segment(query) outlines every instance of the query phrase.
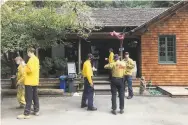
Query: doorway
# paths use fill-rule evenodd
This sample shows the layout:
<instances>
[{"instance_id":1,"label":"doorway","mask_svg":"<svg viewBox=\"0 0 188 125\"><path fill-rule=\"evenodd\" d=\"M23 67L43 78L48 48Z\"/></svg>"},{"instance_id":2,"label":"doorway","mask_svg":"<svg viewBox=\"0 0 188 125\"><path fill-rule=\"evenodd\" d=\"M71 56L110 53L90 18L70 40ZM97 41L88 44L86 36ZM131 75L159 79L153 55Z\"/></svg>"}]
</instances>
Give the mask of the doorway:
<instances>
[{"instance_id":1,"label":"doorway","mask_svg":"<svg viewBox=\"0 0 188 125\"><path fill-rule=\"evenodd\" d=\"M109 62L104 59L109 57L109 48L113 48L114 52L114 54L119 54L120 41L116 39L108 39L104 40L104 39L102 40L90 40L90 42L82 42L82 62L84 62L86 60L87 54L92 52L91 50L91 46L95 46L95 49L99 51L99 56L98 73L100 75L106 75L108 74L108 70L104 69L104 65L105 65ZM137 41L134 39L125 39L124 42L123 47L124 45L124 53L125 51L129 52L131 58L135 61L136 61L137 65L137 77L140 76L140 48L141 50L139 40L137 46L135 47L130 46L129 43L132 41Z\"/></svg>"}]
</instances>

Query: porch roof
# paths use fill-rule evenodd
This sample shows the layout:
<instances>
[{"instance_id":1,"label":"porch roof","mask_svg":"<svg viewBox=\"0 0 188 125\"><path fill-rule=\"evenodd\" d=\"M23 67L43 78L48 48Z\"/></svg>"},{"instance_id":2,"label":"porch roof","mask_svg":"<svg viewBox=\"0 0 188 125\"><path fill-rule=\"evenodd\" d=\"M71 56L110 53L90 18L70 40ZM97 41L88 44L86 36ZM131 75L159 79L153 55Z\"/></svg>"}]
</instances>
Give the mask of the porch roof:
<instances>
[{"instance_id":1,"label":"porch roof","mask_svg":"<svg viewBox=\"0 0 188 125\"><path fill-rule=\"evenodd\" d=\"M87 38L90 39L118 39L115 37L110 35L110 32L95 32L91 33L91 35ZM79 39L79 38L76 33L68 33L70 34L66 34L67 39ZM125 39L126 38L135 38L139 39L141 37L134 35L126 35Z\"/></svg>"},{"instance_id":2,"label":"porch roof","mask_svg":"<svg viewBox=\"0 0 188 125\"><path fill-rule=\"evenodd\" d=\"M95 20L100 22L101 23L105 26L118 26L122 27L127 26L139 26L150 20L160 14L164 12L168 8L95 8L93 9L92 10L92 16Z\"/></svg>"}]
</instances>

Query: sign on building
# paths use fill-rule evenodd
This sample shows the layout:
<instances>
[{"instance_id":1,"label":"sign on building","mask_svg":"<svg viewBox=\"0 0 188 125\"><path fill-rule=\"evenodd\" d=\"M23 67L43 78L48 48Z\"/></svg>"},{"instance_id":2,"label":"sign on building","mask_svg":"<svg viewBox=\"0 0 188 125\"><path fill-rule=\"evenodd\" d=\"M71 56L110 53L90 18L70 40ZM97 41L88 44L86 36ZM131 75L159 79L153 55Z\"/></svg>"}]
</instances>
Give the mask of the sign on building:
<instances>
[{"instance_id":1,"label":"sign on building","mask_svg":"<svg viewBox=\"0 0 188 125\"><path fill-rule=\"evenodd\" d=\"M67 63L68 71L68 75L75 74L76 76L76 69L75 62L69 62Z\"/></svg>"}]
</instances>

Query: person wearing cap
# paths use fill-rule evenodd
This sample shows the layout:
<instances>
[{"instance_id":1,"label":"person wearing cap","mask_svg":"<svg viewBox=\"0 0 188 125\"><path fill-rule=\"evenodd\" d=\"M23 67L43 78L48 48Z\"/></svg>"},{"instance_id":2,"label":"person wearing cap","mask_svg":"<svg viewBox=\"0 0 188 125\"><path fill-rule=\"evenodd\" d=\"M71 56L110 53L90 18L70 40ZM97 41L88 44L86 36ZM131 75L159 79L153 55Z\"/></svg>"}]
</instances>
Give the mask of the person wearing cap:
<instances>
[{"instance_id":1,"label":"person wearing cap","mask_svg":"<svg viewBox=\"0 0 188 125\"><path fill-rule=\"evenodd\" d=\"M84 89L82 97L81 106L81 108L89 107L86 109L89 111L96 111L97 109L97 108L93 106L93 101L94 91L94 87L92 78L93 76L93 72L91 62L93 58L93 55L92 54L88 54L88 57L86 61L84 62L83 67L82 73L84 78ZM88 98L88 104L87 106L86 101Z\"/></svg>"},{"instance_id":2,"label":"person wearing cap","mask_svg":"<svg viewBox=\"0 0 188 125\"><path fill-rule=\"evenodd\" d=\"M108 63L113 63L114 61L114 53L112 48L110 48L109 51L110 55L109 53L109 58L105 58L106 61L108 61ZM111 70L109 72L109 79L111 79L112 75Z\"/></svg>"},{"instance_id":3,"label":"person wearing cap","mask_svg":"<svg viewBox=\"0 0 188 125\"><path fill-rule=\"evenodd\" d=\"M117 89L118 91L120 102L120 113L123 114L124 112L124 100L125 92L124 81L123 83L124 79L123 79L124 77L125 63L119 60L119 58L118 54L115 54L114 57L115 62L111 63L108 64L103 67L106 69L111 69L112 71L111 87L112 101L112 113L116 115L117 104L116 103Z\"/></svg>"},{"instance_id":4,"label":"person wearing cap","mask_svg":"<svg viewBox=\"0 0 188 125\"><path fill-rule=\"evenodd\" d=\"M18 68L16 76L17 76L17 85L16 83L17 89L17 99L20 105L18 105L20 106L16 108L24 108L26 103L25 100L25 93L24 78L24 68L23 64L25 64L24 60L20 57L16 57L15 60L16 64L19 65Z\"/></svg>"},{"instance_id":5,"label":"person wearing cap","mask_svg":"<svg viewBox=\"0 0 188 125\"><path fill-rule=\"evenodd\" d=\"M129 59L129 53L127 52L125 52L125 58L123 60L126 66L124 73L124 85L127 81L128 85L128 95L127 99L131 99L133 96L132 81L132 73L135 66L133 61L130 57Z\"/></svg>"}]
</instances>

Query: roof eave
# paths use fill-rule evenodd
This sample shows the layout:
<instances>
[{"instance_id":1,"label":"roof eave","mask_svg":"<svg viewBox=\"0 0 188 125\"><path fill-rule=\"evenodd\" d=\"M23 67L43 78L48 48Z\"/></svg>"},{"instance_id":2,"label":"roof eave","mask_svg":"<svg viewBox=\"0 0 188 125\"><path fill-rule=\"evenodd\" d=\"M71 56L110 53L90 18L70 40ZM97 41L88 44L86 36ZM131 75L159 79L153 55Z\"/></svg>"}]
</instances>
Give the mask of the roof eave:
<instances>
[{"instance_id":1,"label":"roof eave","mask_svg":"<svg viewBox=\"0 0 188 125\"><path fill-rule=\"evenodd\" d=\"M141 34L145 32L146 30L147 32L147 27L154 22L160 20L162 16L163 17L164 15L164 17L168 15L169 13L173 13L175 11L188 4L188 1L182 1L180 2L168 9L162 13L156 16L147 22L143 24L138 27L137 27L129 32L131 34ZM144 32L140 31L143 30L144 30Z\"/></svg>"}]
</instances>

